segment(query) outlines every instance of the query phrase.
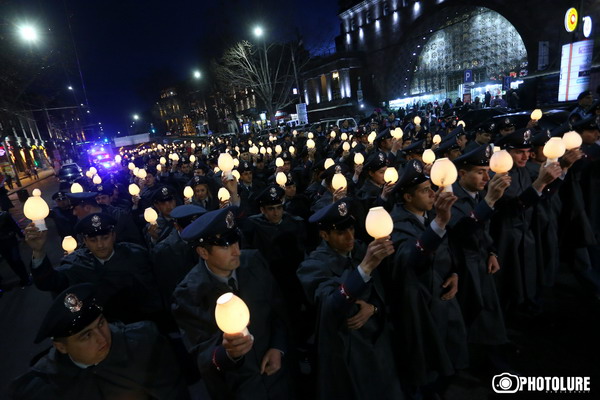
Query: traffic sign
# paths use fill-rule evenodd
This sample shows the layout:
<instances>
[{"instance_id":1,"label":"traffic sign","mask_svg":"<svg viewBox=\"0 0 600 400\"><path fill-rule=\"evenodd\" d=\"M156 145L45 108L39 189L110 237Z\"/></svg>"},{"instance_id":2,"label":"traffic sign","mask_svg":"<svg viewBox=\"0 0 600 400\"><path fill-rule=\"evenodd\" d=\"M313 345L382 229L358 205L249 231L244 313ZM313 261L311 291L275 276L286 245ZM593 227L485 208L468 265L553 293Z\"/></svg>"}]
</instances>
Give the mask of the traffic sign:
<instances>
[{"instance_id":1,"label":"traffic sign","mask_svg":"<svg viewBox=\"0 0 600 400\"><path fill-rule=\"evenodd\" d=\"M473 71L470 69L468 69L464 71L464 82L466 83L473 82Z\"/></svg>"}]
</instances>

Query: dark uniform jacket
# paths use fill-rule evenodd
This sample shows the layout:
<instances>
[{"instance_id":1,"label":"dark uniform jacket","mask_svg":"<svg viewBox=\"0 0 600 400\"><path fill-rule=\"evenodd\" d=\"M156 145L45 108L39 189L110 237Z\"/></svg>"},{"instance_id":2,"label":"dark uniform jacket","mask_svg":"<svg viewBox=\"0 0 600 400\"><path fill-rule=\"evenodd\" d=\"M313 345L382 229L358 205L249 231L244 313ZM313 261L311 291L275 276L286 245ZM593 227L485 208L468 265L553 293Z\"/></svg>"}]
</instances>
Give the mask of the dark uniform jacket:
<instances>
[{"instance_id":1,"label":"dark uniform jacket","mask_svg":"<svg viewBox=\"0 0 600 400\"><path fill-rule=\"evenodd\" d=\"M48 217L54 220L58 232L61 238L63 238L66 236L76 236L74 227L77 222L77 217L72 213L71 209L63 210L59 207L53 207Z\"/></svg>"},{"instance_id":2,"label":"dark uniform jacket","mask_svg":"<svg viewBox=\"0 0 600 400\"><path fill-rule=\"evenodd\" d=\"M340 254L323 241L319 246L301 265L297 273L307 296L318 308L317 325L318 372L317 393L319 399L402 399L397 372L391 350L392 346L390 328L387 324L384 288L377 269L373 272L371 280L365 284L357 269L365 254L367 248L357 242L354 251L347 257ZM355 302L358 298L377 307L378 311L359 330L350 330L347 326L347 319L359 312L359 307Z\"/></svg>"},{"instance_id":3,"label":"dark uniform jacket","mask_svg":"<svg viewBox=\"0 0 600 400\"><path fill-rule=\"evenodd\" d=\"M134 243L140 245L145 245L141 234L135 223L131 214L123 209L112 206L100 205L102 212L111 216L117 221L115 229L116 235L116 242L119 243L123 242Z\"/></svg>"},{"instance_id":4,"label":"dark uniform jacket","mask_svg":"<svg viewBox=\"0 0 600 400\"><path fill-rule=\"evenodd\" d=\"M453 192L458 198L452 208L449 239L455 264L460 278L457 296L461 307L468 333L468 339L470 343L492 345L505 344L508 340L503 315L497 293L493 275L488 273L487 263L491 253L496 251L491 237L489 233L489 220L493 211L483 199L475 199L456 182L453 186Z\"/></svg>"},{"instance_id":5,"label":"dark uniform jacket","mask_svg":"<svg viewBox=\"0 0 600 400\"><path fill-rule=\"evenodd\" d=\"M151 255L153 262L154 274L164 306L169 308L172 303L172 294L176 287L196 264L198 260L195 252L193 248L181 238L179 232L174 228L168 237L156 244L151 251Z\"/></svg>"},{"instance_id":6,"label":"dark uniform jacket","mask_svg":"<svg viewBox=\"0 0 600 400\"><path fill-rule=\"evenodd\" d=\"M159 335L153 324L148 322L141 322L127 326L120 323L110 325L112 341L110 351L106 359L96 365L84 369L74 365L69 356L59 352L54 348L34 365L28 373L16 379L11 388L11 398L18 400L64 400L149 399L180 400L189 399L189 394L179 367L165 338Z\"/></svg>"},{"instance_id":7,"label":"dark uniform jacket","mask_svg":"<svg viewBox=\"0 0 600 400\"><path fill-rule=\"evenodd\" d=\"M284 320L284 309L279 289L269 271L266 263L257 251L242 250L240 265L236 270L239 292L238 296L247 304L250 314L250 324L248 328L254 339L253 347L241 360L234 362L228 356L222 344L223 336L215 321L215 309L216 301L222 294L233 291L228 285L219 281L209 273L203 259L197 264L175 290L172 311L181 332L185 346L195 357L202 377L213 400L226 399L285 399L292 398L286 371L286 357L282 358L282 368L272 376L260 375L261 362L268 349L273 348L287 352L286 326Z\"/></svg>"},{"instance_id":8,"label":"dark uniform jacket","mask_svg":"<svg viewBox=\"0 0 600 400\"><path fill-rule=\"evenodd\" d=\"M126 322L139 321L152 314L160 309L160 298L157 292L147 251L143 247L129 243L116 243L113 256L103 264L86 248L78 249L62 259L59 267L53 268L47 256L38 268L32 268L32 276L37 289L59 293L73 285L80 283L91 283L98 286L98 293L104 307L104 313L109 320L120 320Z\"/></svg>"},{"instance_id":9,"label":"dark uniform jacket","mask_svg":"<svg viewBox=\"0 0 600 400\"><path fill-rule=\"evenodd\" d=\"M397 250L394 261L393 281L398 290L392 294L393 318L397 332L397 344L402 367L401 376L409 384L419 386L432 382L440 375L445 376L452 375L456 369L465 368L468 360L466 331L457 299L445 300L440 299L445 290L441 285L454 271L447 239L448 231L442 239L432 229L427 222L424 226L414 214L405 210L403 206L398 203L391 214L394 222L392 238Z\"/></svg>"}]
</instances>

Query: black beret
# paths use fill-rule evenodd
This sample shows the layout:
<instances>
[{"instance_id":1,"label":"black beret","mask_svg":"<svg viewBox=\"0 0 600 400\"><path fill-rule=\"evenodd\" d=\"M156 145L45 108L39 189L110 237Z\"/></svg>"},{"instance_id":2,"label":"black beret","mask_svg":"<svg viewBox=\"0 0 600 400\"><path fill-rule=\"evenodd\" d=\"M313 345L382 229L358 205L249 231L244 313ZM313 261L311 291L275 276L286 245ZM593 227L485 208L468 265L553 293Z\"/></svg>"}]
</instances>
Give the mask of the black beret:
<instances>
[{"instance_id":1,"label":"black beret","mask_svg":"<svg viewBox=\"0 0 600 400\"><path fill-rule=\"evenodd\" d=\"M256 200L259 206L263 206L281 204L283 198L285 194L285 190L277 185L270 185L259 193L256 198Z\"/></svg>"},{"instance_id":2,"label":"black beret","mask_svg":"<svg viewBox=\"0 0 600 400\"><path fill-rule=\"evenodd\" d=\"M344 198L319 210L309 218L309 222L316 224L320 230L345 230L353 226L354 226L355 220L351 213L351 204L348 198Z\"/></svg>"},{"instance_id":3,"label":"black beret","mask_svg":"<svg viewBox=\"0 0 600 400\"><path fill-rule=\"evenodd\" d=\"M422 162L418 160L411 160L404 166L402 174L397 182L394 187L393 192L398 192L402 193L408 189L423 182L428 181L429 177L424 173L424 166Z\"/></svg>"},{"instance_id":4,"label":"black beret","mask_svg":"<svg viewBox=\"0 0 600 400\"><path fill-rule=\"evenodd\" d=\"M39 343L46 338L59 338L71 336L81 331L99 317L102 313L102 306L96 301L94 284L86 283L82 283L70 287L64 291L55 298L42 323L36 336L35 343Z\"/></svg>"},{"instance_id":5,"label":"black beret","mask_svg":"<svg viewBox=\"0 0 600 400\"><path fill-rule=\"evenodd\" d=\"M230 234L232 230L237 232L235 220L238 208L234 206L230 206L225 208L205 213L194 221L181 232L182 239L188 242L193 242L197 244L213 244L218 235L221 236Z\"/></svg>"},{"instance_id":6,"label":"black beret","mask_svg":"<svg viewBox=\"0 0 600 400\"><path fill-rule=\"evenodd\" d=\"M153 202L161 202L173 200L175 195L174 190L167 186L163 186L156 190L153 196Z\"/></svg>"},{"instance_id":7,"label":"black beret","mask_svg":"<svg viewBox=\"0 0 600 400\"><path fill-rule=\"evenodd\" d=\"M489 166L489 160L493 153L493 146L488 144L479 146L471 151L460 156L453 160L454 164L458 167L470 165L471 166Z\"/></svg>"},{"instance_id":8,"label":"black beret","mask_svg":"<svg viewBox=\"0 0 600 400\"><path fill-rule=\"evenodd\" d=\"M117 222L113 217L107 214L103 213L94 213L85 217L78 222L75 226L75 230L77 234L81 234L92 237L105 234L113 231L115 226L116 226Z\"/></svg>"},{"instance_id":9,"label":"black beret","mask_svg":"<svg viewBox=\"0 0 600 400\"><path fill-rule=\"evenodd\" d=\"M388 166L388 161L386 155L382 152L377 151L371 154L370 154L366 161L363 168L367 171L376 171L380 169Z\"/></svg>"}]
</instances>

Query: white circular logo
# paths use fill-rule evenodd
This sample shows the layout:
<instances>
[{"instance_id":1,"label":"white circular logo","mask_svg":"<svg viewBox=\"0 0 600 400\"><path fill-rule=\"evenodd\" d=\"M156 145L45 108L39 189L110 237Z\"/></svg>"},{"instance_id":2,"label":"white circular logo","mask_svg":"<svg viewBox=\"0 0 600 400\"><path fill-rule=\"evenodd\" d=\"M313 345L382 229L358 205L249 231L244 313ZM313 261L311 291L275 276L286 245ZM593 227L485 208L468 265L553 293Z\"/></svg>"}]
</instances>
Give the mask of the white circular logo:
<instances>
[{"instance_id":1,"label":"white circular logo","mask_svg":"<svg viewBox=\"0 0 600 400\"><path fill-rule=\"evenodd\" d=\"M583 33L586 38L589 38L591 35L593 23L592 25L592 18L589 16L585 16L583 19Z\"/></svg>"}]
</instances>

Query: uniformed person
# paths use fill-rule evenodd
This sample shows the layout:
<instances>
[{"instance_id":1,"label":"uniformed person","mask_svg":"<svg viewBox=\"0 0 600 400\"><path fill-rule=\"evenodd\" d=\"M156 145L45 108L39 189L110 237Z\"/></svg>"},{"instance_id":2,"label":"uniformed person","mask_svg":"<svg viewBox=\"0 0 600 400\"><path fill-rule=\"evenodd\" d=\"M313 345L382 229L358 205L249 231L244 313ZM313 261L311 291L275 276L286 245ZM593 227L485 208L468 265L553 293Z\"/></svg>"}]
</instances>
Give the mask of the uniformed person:
<instances>
[{"instance_id":1,"label":"uniformed person","mask_svg":"<svg viewBox=\"0 0 600 400\"><path fill-rule=\"evenodd\" d=\"M164 306L170 309L173 291L179 283L187 274L198 261L197 255L193 248L181 238L181 232L192 222L197 218L207 212L204 208L193 204L176 206L171 212L171 216L174 220L174 228L167 237L159 242L152 248L151 253L153 263L154 273Z\"/></svg>"},{"instance_id":2,"label":"uniformed person","mask_svg":"<svg viewBox=\"0 0 600 400\"><path fill-rule=\"evenodd\" d=\"M85 247L77 250L62 259L60 267L54 268L46 255L45 247L48 231L39 231L32 222L25 230L25 240L33 251L31 265L33 279L37 289L58 293L72 285L80 283L95 283L98 287L98 295L105 305L105 313L110 320L120 320L124 322L136 321L156 316L160 309L160 298L156 292L156 284L152 274L151 265L146 249L138 245L130 243L116 243L115 220L109 214L93 213L82 219L75 227L76 233L82 235Z\"/></svg>"},{"instance_id":3,"label":"uniformed person","mask_svg":"<svg viewBox=\"0 0 600 400\"><path fill-rule=\"evenodd\" d=\"M343 199L321 209L310 218L310 222L317 225L322 242L302 263L297 273L309 299L318 309L317 347L318 367L317 399L402 399L402 395L392 352L392 341L388 323L383 284L377 269L382 260L395 252L389 237L372 241L368 247L354 240L354 218L351 213L349 200Z\"/></svg>"},{"instance_id":4,"label":"uniformed person","mask_svg":"<svg viewBox=\"0 0 600 400\"><path fill-rule=\"evenodd\" d=\"M413 159L407 164L401 177L394 188L399 200L391 214L394 222L392 238L396 248L392 277L395 290L392 294L393 317L398 337L398 359L402 361L401 375L411 395L435 396L443 393L449 377L457 371L467 366L468 358L466 332L460 308L456 298L459 280L456 267L451 260L446 226L450 221L452 206L457 198L452 193L439 190L435 192L421 162ZM430 211L435 208L435 214Z\"/></svg>"},{"instance_id":5,"label":"uniformed person","mask_svg":"<svg viewBox=\"0 0 600 400\"><path fill-rule=\"evenodd\" d=\"M117 322L109 324L104 315L102 304L95 292L96 288L90 284L79 284L70 287L57 296L47 313L36 337L36 344L49 337L53 345L49 352L33 365L29 372L18 378L11 384L11 399L44 400L159 399L189 399L189 394L179 367L168 343L151 322L143 322L127 325Z\"/></svg>"},{"instance_id":6,"label":"uniformed person","mask_svg":"<svg viewBox=\"0 0 600 400\"><path fill-rule=\"evenodd\" d=\"M177 206L174 190L167 186L163 186L155 192L153 200L153 208L155 208L158 213L158 218L155 224L146 223L146 237L149 249L166 238L174 230L174 220L171 214L172 210Z\"/></svg>"},{"instance_id":7,"label":"uniformed person","mask_svg":"<svg viewBox=\"0 0 600 400\"><path fill-rule=\"evenodd\" d=\"M96 213L103 213L111 216L117 221L115 227L116 239L118 243L127 242L127 243L144 244L141 235L131 215L122 209L117 208L109 205L101 205L96 202L96 192L84 192L80 193L68 193L66 194L70 201L72 208L73 215L80 221L87 216Z\"/></svg>"},{"instance_id":8,"label":"uniformed person","mask_svg":"<svg viewBox=\"0 0 600 400\"><path fill-rule=\"evenodd\" d=\"M240 233L235 224L235 206L205 213L182 231L182 238L194 245L200 260L175 290L172 310L188 350L195 357L202 377L212 399L286 399L293 398L286 366L287 338L284 307L280 292L266 262L256 250L239 250ZM215 309L217 298L228 292L234 292L247 304L250 314L250 335L222 333L215 322Z\"/></svg>"},{"instance_id":9,"label":"uniformed person","mask_svg":"<svg viewBox=\"0 0 600 400\"><path fill-rule=\"evenodd\" d=\"M49 217L53 218L59 235L61 239L67 236L75 236L74 227L77 222L77 217L73 214L72 207L65 191L58 191L52 195L52 200L55 202L56 206L51 209Z\"/></svg>"},{"instance_id":10,"label":"uniformed person","mask_svg":"<svg viewBox=\"0 0 600 400\"><path fill-rule=\"evenodd\" d=\"M479 367L482 360L497 373L503 372L502 368L507 365L502 358L499 346L507 343L508 339L502 311L495 284L494 275L501 267L497 259L496 248L489 233L489 223L495 204L510 184L510 177L506 174L496 174L491 180L489 174L489 160L493 152L492 145L483 145L454 160L458 173L458 180L453 185L453 192L458 200L452 205L452 217L449 223L449 240L457 270L461 283L457 296L467 328L468 341L472 348L472 355L481 353L486 359L475 361L474 367Z\"/></svg>"}]
</instances>

